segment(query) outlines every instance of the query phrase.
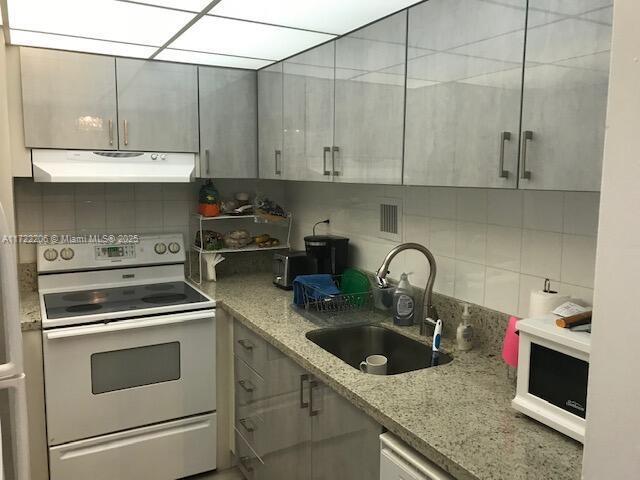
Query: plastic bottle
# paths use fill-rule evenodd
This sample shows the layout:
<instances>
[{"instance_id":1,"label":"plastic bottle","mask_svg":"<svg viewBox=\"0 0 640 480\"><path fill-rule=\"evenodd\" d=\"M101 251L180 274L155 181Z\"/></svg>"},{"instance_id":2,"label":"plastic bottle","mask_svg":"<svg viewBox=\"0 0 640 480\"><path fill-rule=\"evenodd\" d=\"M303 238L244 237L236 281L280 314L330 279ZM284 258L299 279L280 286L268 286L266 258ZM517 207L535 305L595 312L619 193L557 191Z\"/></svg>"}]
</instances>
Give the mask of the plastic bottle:
<instances>
[{"instance_id":1,"label":"plastic bottle","mask_svg":"<svg viewBox=\"0 0 640 480\"><path fill-rule=\"evenodd\" d=\"M457 346L458 350L463 351L467 351L472 349L473 345L473 328L470 323L469 303L463 303L463 310L462 319L457 329L456 334Z\"/></svg>"},{"instance_id":2,"label":"plastic bottle","mask_svg":"<svg viewBox=\"0 0 640 480\"><path fill-rule=\"evenodd\" d=\"M394 324L401 326L408 326L413 325L415 313L415 302L413 288L408 280L408 274L402 273L400 280L395 290L393 297L393 308L392 306Z\"/></svg>"}]
</instances>

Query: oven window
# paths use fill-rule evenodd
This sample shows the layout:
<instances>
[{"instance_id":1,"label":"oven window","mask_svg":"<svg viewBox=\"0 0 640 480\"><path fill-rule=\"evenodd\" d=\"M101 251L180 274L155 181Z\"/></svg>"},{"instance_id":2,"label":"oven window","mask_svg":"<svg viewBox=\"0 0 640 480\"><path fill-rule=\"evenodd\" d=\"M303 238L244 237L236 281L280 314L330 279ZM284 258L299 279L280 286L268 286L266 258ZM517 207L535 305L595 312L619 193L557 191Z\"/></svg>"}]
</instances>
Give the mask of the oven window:
<instances>
[{"instance_id":1,"label":"oven window","mask_svg":"<svg viewBox=\"0 0 640 480\"><path fill-rule=\"evenodd\" d=\"M180 379L180 342L167 343L113 351L96 353L91 356L92 394L98 394L158 383Z\"/></svg>"}]
</instances>

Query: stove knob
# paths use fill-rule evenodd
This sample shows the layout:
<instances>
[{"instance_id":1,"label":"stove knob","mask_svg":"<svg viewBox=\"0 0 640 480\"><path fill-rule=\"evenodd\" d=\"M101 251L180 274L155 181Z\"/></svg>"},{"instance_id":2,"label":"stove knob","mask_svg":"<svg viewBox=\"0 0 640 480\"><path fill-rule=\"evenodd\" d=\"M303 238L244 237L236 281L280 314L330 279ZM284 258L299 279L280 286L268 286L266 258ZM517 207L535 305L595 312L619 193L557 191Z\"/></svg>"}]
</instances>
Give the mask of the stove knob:
<instances>
[{"instance_id":1,"label":"stove knob","mask_svg":"<svg viewBox=\"0 0 640 480\"><path fill-rule=\"evenodd\" d=\"M73 249L71 248L66 247L61 250L60 255L64 260L70 260L74 257L75 253Z\"/></svg>"},{"instance_id":2,"label":"stove knob","mask_svg":"<svg viewBox=\"0 0 640 480\"><path fill-rule=\"evenodd\" d=\"M44 258L48 261L53 261L57 259L58 255L58 251L52 248L47 248L43 253Z\"/></svg>"},{"instance_id":3,"label":"stove knob","mask_svg":"<svg viewBox=\"0 0 640 480\"><path fill-rule=\"evenodd\" d=\"M174 254L177 254L180 250L180 244L176 242L171 242L168 246L169 251Z\"/></svg>"},{"instance_id":4,"label":"stove knob","mask_svg":"<svg viewBox=\"0 0 640 480\"><path fill-rule=\"evenodd\" d=\"M151 155L151 159L154 160L156 160L158 158L158 154L156 153L152 153Z\"/></svg>"},{"instance_id":5,"label":"stove knob","mask_svg":"<svg viewBox=\"0 0 640 480\"><path fill-rule=\"evenodd\" d=\"M163 254L166 252L167 248L166 244L164 243L156 243L154 247L154 249L155 253L159 254Z\"/></svg>"}]
</instances>

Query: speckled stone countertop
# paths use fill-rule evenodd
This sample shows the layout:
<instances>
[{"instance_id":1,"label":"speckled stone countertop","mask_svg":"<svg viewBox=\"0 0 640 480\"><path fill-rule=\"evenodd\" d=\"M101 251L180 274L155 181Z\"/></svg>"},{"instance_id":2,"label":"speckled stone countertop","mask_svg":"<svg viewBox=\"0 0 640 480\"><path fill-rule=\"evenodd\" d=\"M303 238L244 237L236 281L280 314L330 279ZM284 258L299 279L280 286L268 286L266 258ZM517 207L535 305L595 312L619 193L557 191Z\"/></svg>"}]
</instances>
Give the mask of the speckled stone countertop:
<instances>
[{"instance_id":1,"label":"speckled stone countertop","mask_svg":"<svg viewBox=\"0 0 640 480\"><path fill-rule=\"evenodd\" d=\"M22 331L36 330L41 328L41 314L38 293L35 291L20 291L20 318Z\"/></svg>"},{"instance_id":2,"label":"speckled stone countertop","mask_svg":"<svg viewBox=\"0 0 640 480\"><path fill-rule=\"evenodd\" d=\"M459 480L575 480L580 478L582 451L580 444L516 412L509 404L515 393L514 384L507 378L504 365L493 355L479 349L464 353L453 352L454 359L451 363L434 368L391 376L366 375L348 365L308 340L304 334L320 327L291 307L292 294L272 287L269 274L234 275L214 283L205 283L201 288L216 299L218 308L222 308L371 416L383 426L407 442L426 457L442 467ZM402 332L410 336L416 336L416 328L402 328ZM451 345L445 342L444 349L451 352Z\"/></svg>"}]
</instances>

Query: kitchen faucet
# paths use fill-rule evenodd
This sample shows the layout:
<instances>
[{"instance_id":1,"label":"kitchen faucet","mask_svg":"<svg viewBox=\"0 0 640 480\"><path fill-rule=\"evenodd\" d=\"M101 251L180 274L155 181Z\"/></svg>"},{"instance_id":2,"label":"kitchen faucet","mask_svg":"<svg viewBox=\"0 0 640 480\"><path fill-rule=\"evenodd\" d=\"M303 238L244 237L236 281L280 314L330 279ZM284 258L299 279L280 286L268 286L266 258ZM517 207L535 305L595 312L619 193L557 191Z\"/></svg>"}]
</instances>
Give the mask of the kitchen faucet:
<instances>
[{"instance_id":1,"label":"kitchen faucet","mask_svg":"<svg viewBox=\"0 0 640 480\"><path fill-rule=\"evenodd\" d=\"M435 328L437 321L439 318L435 307L432 302L432 294L436 273L436 262L432 253L425 246L415 243L404 243L393 248L386 256L375 277L380 288L384 288L388 284L386 278L388 271L391 262L397 254L405 250L416 250L424 254L428 261L430 269L429 275L425 289L423 299L423 317L420 323L420 335L426 336L426 326L429 325Z\"/></svg>"}]
</instances>

